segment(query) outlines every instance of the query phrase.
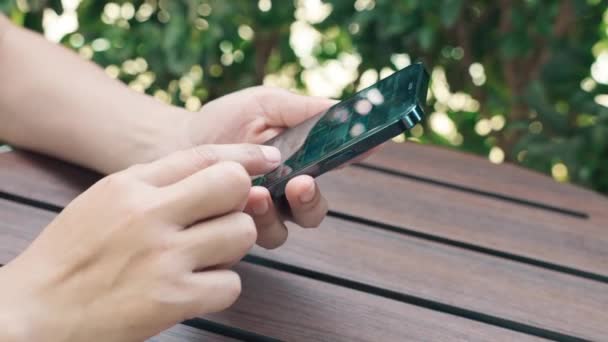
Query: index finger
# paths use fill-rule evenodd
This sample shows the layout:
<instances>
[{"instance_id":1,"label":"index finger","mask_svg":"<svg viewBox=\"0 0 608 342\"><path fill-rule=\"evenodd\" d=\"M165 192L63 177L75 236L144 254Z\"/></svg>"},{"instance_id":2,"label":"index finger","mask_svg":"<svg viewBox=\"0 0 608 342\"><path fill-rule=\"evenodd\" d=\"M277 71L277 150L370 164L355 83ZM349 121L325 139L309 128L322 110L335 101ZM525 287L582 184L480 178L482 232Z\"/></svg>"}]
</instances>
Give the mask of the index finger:
<instances>
[{"instance_id":1,"label":"index finger","mask_svg":"<svg viewBox=\"0 0 608 342\"><path fill-rule=\"evenodd\" d=\"M253 176L270 172L280 164L280 151L274 147L249 144L234 144L232 145L203 145L172 153L168 156L148 164L144 164L128 169L127 172L146 183L159 187L168 186L194 174L203 169L222 161L234 161L244 166L248 173Z\"/></svg>"}]
</instances>

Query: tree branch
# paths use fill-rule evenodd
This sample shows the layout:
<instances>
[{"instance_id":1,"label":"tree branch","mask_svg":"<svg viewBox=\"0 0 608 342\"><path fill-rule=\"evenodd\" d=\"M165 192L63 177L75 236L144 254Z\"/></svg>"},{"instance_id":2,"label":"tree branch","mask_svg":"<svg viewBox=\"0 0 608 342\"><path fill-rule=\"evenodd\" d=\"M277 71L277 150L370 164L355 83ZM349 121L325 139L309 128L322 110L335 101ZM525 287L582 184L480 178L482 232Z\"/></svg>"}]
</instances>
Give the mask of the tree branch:
<instances>
[{"instance_id":1,"label":"tree branch","mask_svg":"<svg viewBox=\"0 0 608 342\"><path fill-rule=\"evenodd\" d=\"M266 73L266 68L269 59L272 53L279 41L280 36L280 32L277 30L269 32L261 32L256 34L254 39L255 53L255 80L256 84L262 84Z\"/></svg>"},{"instance_id":2,"label":"tree branch","mask_svg":"<svg viewBox=\"0 0 608 342\"><path fill-rule=\"evenodd\" d=\"M554 23L552 32L553 34L553 39L560 39L567 35L570 31L574 22L574 17L572 14L574 10L572 0L562 0L559 6L559 10ZM532 58L528 72L530 81L539 78L543 66L550 60L551 54L551 46L546 36L537 43L539 47L536 54Z\"/></svg>"}]
</instances>

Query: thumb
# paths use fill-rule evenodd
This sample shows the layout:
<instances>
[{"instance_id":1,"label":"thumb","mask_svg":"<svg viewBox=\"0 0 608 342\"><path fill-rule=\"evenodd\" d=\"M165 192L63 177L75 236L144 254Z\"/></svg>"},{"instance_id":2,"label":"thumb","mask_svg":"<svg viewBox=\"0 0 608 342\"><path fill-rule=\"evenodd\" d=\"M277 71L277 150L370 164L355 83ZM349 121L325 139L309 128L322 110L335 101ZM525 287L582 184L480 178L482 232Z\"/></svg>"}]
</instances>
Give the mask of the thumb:
<instances>
[{"instance_id":1,"label":"thumb","mask_svg":"<svg viewBox=\"0 0 608 342\"><path fill-rule=\"evenodd\" d=\"M264 112L265 117L269 125L277 127L292 127L297 125L309 118L314 116L326 110L339 101L320 97L305 96L293 93L281 88L263 87L255 87L247 90L251 92L255 100L259 106Z\"/></svg>"},{"instance_id":2,"label":"thumb","mask_svg":"<svg viewBox=\"0 0 608 342\"><path fill-rule=\"evenodd\" d=\"M136 178L152 185L160 187L170 185L214 164L224 161L233 161L242 164L251 176L267 173L274 169L280 164L281 158L280 152L276 147L250 144L233 144L231 145L201 145L186 150L178 151L151 163L138 165L125 171Z\"/></svg>"}]
</instances>

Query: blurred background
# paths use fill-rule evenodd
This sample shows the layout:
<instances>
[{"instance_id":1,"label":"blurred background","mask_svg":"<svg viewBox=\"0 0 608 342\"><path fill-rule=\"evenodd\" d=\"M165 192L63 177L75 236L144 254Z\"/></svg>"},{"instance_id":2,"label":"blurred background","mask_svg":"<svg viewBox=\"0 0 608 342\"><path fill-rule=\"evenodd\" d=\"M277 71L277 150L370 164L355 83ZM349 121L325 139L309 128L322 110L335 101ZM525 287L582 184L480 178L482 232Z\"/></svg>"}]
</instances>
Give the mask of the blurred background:
<instances>
[{"instance_id":1,"label":"blurred background","mask_svg":"<svg viewBox=\"0 0 608 342\"><path fill-rule=\"evenodd\" d=\"M60 43L102 66L110 77L120 79L136 91L145 92L159 99L194 111L212 99L242 88L259 84L278 86L313 95L343 98L416 61L424 61L432 74L426 123L415 127L407 136L397 137L397 141L413 140L421 143L441 145L482 155L494 163L514 162L550 175L558 182L574 182L608 195L608 1L602 0L323 0L152 0L128 1L51 0L0 0L0 9L15 23L43 33L49 40Z\"/></svg>"}]
</instances>

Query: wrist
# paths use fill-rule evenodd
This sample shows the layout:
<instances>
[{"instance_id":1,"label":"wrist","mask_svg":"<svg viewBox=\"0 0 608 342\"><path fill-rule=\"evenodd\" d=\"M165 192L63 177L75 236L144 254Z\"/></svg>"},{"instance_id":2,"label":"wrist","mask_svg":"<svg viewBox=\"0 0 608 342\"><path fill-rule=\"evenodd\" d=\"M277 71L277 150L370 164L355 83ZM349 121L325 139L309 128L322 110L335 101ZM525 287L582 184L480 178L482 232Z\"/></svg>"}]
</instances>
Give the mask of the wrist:
<instances>
[{"instance_id":1,"label":"wrist","mask_svg":"<svg viewBox=\"0 0 608 342\"><path fill-rule=\"evenodd\" d=\"M188 147L187 135L183 132L192 113L178 107L166 105L146 96L145 105L141 105L136 109L130 109L129 112L137 111L138 115L125 115L127 122L122 123L125 128L121 134L121 141L126 141L125 147L110 159L108 165L100 171L107 173L112 173L127 168L132 165L151 162L175 151Z\"/></svg>"},{"instance_id":2,"label":"wrist","mask_svg":"<svg viewBox=\"0 0 608 342\"><path fill-rule=\"evenodd\" d=\"M179 107L173 106L160 105L152 110L142 114L143 117L139 117L134 124L138 133L129 135L135 140L132 154L129 158L129 166L134 164L150 162L165 156L175 151L188 147L188 137L184 132L190 117L193 114Z\"/></svg>"}]
</instances>

